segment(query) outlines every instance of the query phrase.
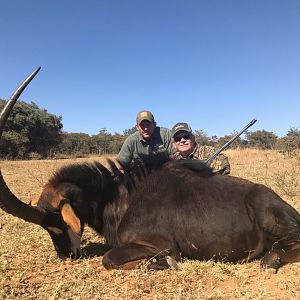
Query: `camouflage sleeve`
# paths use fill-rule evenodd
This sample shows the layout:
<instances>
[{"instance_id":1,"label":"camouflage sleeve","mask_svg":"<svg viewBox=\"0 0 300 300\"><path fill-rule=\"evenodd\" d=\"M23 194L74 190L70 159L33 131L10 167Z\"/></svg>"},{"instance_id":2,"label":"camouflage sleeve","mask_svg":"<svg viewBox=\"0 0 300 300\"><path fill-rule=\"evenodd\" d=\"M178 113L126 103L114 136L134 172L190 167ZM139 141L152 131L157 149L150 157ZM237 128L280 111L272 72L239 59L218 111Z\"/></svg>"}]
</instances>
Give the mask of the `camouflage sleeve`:
<instances>
[{"instance_id":1,"label":"camouflage sleeve","mask_svg":"<svg viewBox=\"0 0 300 300\"><path fill-rule=\"evenodd\" d=\"M211 166L213 170L223 175L230 174L230 166L229 161L227 156L223 154L219 154L213 161L210 166Z\"/></svg>"},{"instance_id":2,"label":"camouflage sleeve","mask_svg":"<svg viewBox=\"0 0 300 300\"><path fill-rule=\"evenodd\" d=\"M229 161L227 156L223 154L219 154L213 161L210 165L214 172L215 171L221 174L225 175L230 173L230 166ZM197 148L194 154L194 159L205 160L215 153L216 149L214 147L208 146L197 146Z\"/></svg>"}]
</instances>

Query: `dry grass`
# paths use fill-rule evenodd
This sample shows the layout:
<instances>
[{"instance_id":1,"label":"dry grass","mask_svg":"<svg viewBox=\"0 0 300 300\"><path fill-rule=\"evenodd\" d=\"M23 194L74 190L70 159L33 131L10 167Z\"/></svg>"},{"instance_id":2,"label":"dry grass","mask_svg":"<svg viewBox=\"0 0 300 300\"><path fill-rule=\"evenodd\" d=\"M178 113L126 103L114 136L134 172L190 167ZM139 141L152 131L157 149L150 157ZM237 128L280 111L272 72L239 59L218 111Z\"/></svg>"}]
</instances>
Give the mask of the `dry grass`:
<instances>
[{"instance_id":1,"label":"dry grass","mask_svg":"<svg viewBox=\"0 0 300 300\"><path fill-rule=\"evenodd\" d=\"M1 236L0 253L0 299L164 299L300 299L300 263L287 265L281 268L277 274L273 275L260 271L258 261L240 265L186 260L180 264L180 271L171 270L151 272L141 269L130 271L106 271L101 264L101 256L105 250L102 239L89 229L85 231L83 243L83 247L88 257L75 261L68 260L63 262L57 259L51 242L47 233L39 227L8 215L0 211L0 232ZM275 152L250 150L239 151L231 150L226 153L230 158L232 169L232 174L258 182L263 183L272 188L300 212L300 158L287 158ZM26 202L41 191L42 187L54 170L65 164L70 163L70 160L1 162L1 167L6 181L15 194Z\"/></svg>"}]
</instances>

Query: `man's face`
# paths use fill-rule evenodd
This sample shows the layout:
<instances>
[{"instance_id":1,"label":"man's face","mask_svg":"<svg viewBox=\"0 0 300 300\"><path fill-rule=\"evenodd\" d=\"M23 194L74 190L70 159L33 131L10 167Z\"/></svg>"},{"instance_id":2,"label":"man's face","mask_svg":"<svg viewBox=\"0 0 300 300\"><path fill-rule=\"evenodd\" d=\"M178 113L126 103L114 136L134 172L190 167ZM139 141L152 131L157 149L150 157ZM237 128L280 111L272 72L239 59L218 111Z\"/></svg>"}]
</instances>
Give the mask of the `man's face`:
<instances>
[{"instance_id":1,"label":"man's face","mask_svg":"<svg viewBox=\"0 0 300 300\"><path fill-rule=\"evenodd\" d=\"M145 140L150 140L151 137L153 133L156 126L156 122L152 122L147 120L143 120L138 124L137 123L136 128Z\"/></svg>"},{"instance_id":2,"label":"man's face","mask_svg":"<svg viewBox=\"0 0 300 300\"><path fill-rule=\"evenodd\" d=\"M187 156L193 152L195 145L195 137L193 134L186 131L179 131L174 135L173 140L173 144L176 148L183 156Z\"/></svg>"}]
</instances>

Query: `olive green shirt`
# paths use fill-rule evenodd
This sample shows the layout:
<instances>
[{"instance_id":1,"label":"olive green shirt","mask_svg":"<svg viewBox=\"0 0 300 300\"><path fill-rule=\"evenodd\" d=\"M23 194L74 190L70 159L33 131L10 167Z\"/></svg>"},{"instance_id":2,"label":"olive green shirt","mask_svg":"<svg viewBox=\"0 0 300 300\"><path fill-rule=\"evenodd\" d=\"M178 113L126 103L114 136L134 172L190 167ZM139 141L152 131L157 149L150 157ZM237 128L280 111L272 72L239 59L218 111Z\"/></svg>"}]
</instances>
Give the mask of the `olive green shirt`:
<instances>
[{"instance_id":1,"label":"olive green shirt","mask_svg":"<svg viewBox=\"0 0 300 300\"><path fill-rule=\"evenodd\" d=\"M149 141L145 140L139 132L137 131L129 136L125 141L121 148L121 149L118 155L118 159L121 164L125 166L129 164L134 160L139 160L141 155L147 155L156 154L160 152L167 152L170 156L175 150L172 144L172 135L170 130L163 128L157 126L154 131Z\"/></svg>"},{"instance_id":2,"label":"olive green shirt","mask_svg":"<svg viewBox=\"0 0 300 300\"><path fill-rule=\"evenodd\" d=\"M181 159L205 160L215 153L216 149L214 147L210 146L201 146L198 144L196 144L194 151L190 154L188 158L183 157L179 152L174 155L174 159L180 160ZM223 154L219 154L210 164L210 166L213 170L214 171L219 173L225 175L230 173L230 166L229 161L227 156Z\"/></svg>"}]
</instances>

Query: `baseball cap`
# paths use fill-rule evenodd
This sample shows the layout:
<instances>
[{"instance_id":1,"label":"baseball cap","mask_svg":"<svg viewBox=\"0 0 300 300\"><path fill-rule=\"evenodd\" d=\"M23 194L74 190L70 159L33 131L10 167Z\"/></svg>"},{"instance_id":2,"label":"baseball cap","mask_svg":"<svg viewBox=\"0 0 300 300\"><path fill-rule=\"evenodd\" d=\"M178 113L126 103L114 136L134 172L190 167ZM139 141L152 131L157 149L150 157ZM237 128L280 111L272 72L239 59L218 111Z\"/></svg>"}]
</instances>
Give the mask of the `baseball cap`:
<instances>
[{"instance_id":1,"label":"baseball cap","mask_svg":"<svg viewBox=\"0 0 300 300\"><path fill-rule=\"evenodd\" d=\"M153 114L149 111L148 111L144 110L146 111L142 111L138 113L136 119L136 123L139 124L144 120L147 120L151 122L154 122L154 118Z\"/></svg>"},{"instance_id":2,"label":"baseball cap","mask_svg":"<svg viewBox=\"0 0 300 300\"><path fill-rule=\"evenodd\" d=\"M191 133L192 131L191 127L186 123L178 123L174 125L172 129L172 135L174 136L177 132L181 131L185 131Z\"/></svg>"}]
</instances>

